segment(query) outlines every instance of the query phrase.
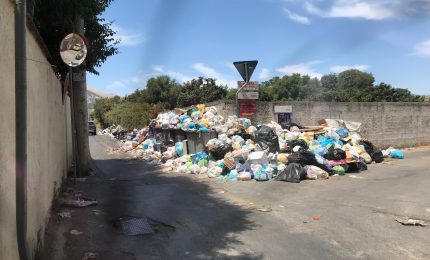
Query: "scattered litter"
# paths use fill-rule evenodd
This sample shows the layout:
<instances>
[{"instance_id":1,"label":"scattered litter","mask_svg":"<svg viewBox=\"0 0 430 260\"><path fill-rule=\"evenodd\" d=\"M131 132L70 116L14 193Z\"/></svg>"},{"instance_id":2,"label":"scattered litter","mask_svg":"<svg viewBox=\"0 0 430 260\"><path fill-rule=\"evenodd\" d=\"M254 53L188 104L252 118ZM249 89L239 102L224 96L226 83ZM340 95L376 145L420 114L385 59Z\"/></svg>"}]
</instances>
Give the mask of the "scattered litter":
<instances>
[{"instance_id":1,"label":"scattered litter","mask_svg":"<svg viewBox=\"0 0 430 260\"><path fill-rule=\"evenodd\" d=\"M70 231L70 234L73 235L80 235L84 233L74 229Z\"/></svg>"},{"instance_id":2,"label":"scattered litter","mask_svg":"<svg viewBox=\"0 0 430 260\"><path fill-rule=\"evenodd\" d=\"M57 215L61 218L71 218L71 212L67 211L63 211L65 212L58 212Z\"/></svg>"},{"instance_id":3,"label":"scattered litter","mask_svg":"<svg viewBox=\"0 0 430 260\"><path fill-rule=\"evenodd\" d=\"M80 199L82 198L74 200L72 199L62 199L60 204L65 207L78 207L76 208L86 207L96 205L99 203L95 200L90 200Z\"/></svg>"},{"instance_id":4,"label":"scattered litter","mask_svg":"<svg viewBox=\"0 0 430 260\"><path fill-rule=\"evenodd\" d=\"M428 225L428 222L424 221L425 220L420 220L408 218L397 218L395 220L403 225L414 226L419 226L424 227Z\"/></svg>"},{"instance_id":5,"label":"scattered litter","mask_svg":"<svg viewBox=\"0 0 430 260\"><path fill-rule=\"evenodd\" d=\"M264 212L270 212L273 210L269 208L258 208L257 211Z\"/></svg>"},{"instance_id":6,"label":"scattered litter","mask_svg":"<svg viewBox=\"0 0 430 260\"><path fill-rule=\"evenodd\" d=\"M96 215L104 214L104 212L100 210L96 209L91 211L95 212L93 213Z\"/></svg>"},{"instance_id":7,"label":"scattered litter","mask_svg":"<svg viewBox=\"0 0 430 260\"><path fill-rule=\"evenodd\" d=\"M226 192L223 190L222 190L217 193L223 194Z\"/></svg>"},{"instance_id":8,"label":"scattered litter","mask_svg":"<svg viewBox=\"0 0 430 260\"><path fill-rule=\"evenodd\" d=\"M98 255L97 253L91 252L87 252L83 255L85 256L81 259L84 260L97 259Z\"/></svg>"},{"instance_id":9,"label":"scattered litter","mask_svg":"<svg viewBox=\"0 0 430 260\"><path fill-rule=\"evenodd\" d=\"M320 221L321 218L318 214L317 216L313 216L312 220L313 219L315 221Z\"/></svg>"},{"instance_id":10,"label":"scattered litter","mask_svg":"<svg viewBox=\"0 0 430 260\"><path fill-rule=\"evenodd\" d=\"M430 208L427 208L426 211L430 213Z\"/></svg>"}]
</instances>

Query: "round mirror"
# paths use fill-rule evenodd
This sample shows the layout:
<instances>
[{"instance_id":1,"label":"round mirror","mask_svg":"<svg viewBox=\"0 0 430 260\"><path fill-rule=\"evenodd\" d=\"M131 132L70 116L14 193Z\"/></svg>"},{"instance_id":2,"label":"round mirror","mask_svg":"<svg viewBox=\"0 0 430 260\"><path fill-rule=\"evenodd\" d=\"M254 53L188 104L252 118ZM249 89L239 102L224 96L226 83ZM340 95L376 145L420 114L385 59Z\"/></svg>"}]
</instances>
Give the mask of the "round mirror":
<instances>
[{"instance_id":1,"label":"round mirror","mask_svg":"<svg viewBox=\"0 0 430 260\"><path fill-rule=\"evenodd\" d=\"M60 45L60 54L62 59L64 63L71 67L76 67L83 63L86 57L87 53L87 47L84 38L78 34L72 33L64 37Z\"/></svg>"}]
</instances>

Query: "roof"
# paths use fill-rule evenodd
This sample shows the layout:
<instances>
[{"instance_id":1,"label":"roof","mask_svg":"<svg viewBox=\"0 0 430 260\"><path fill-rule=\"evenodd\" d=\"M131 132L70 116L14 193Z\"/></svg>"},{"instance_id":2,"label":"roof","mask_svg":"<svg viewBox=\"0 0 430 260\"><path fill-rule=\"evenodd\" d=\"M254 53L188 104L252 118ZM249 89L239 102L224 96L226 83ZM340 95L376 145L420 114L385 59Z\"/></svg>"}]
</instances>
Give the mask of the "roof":
<instances>
[{"instance_id":1,"label":"roof","mask_svg":"<svg viewBox=\"0 0 430 260\"><path fill-rule=\"evenodd\" d=\"M89 86L87 86L87 91L90 92L95 95L103 98L111 98L115 96L114 94L108 94L103 92L99 90L97 90Z\"/></svg>"}]
</instances>

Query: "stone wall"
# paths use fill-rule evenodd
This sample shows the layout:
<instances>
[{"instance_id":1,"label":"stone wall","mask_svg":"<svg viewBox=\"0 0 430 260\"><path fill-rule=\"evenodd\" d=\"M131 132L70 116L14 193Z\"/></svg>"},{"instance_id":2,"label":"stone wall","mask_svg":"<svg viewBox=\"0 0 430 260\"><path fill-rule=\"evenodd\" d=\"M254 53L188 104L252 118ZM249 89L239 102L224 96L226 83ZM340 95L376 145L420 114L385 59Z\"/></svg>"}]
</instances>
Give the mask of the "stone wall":
<instances>
[{"instance_id":1,"label":"stone wall","mask_svg":"<svg viewBox=\"0 0 430 260\"><path fill-rule=\"evenodd\" d=\"M362 122L362 135L370 140L376 145L383 147L391 146L400 147L409 147L430 144L430 103L406 103L400 102L396 103L384 102L347 102L343 103L333 102L257 102L257 114L252 119L254 123L266 123L272 121L277 121L277 116L274 112L274 105L292 105L292 121L301 125L317 125L318 120L328 118ZM216 106L220 114L224 116L233 115L237 113L236 101L227 101L225 102L216 102L207 104Z\"/></svg>"},{"instance_id":2,"label":"stone wall","mask_svg":"<svg viewBox=\"0 0 430 260\"><path fill-rule=\"evenodd\" d=\"M36 34L27 30L28 102L27 122L28 132L27 140L28 156L28 203L27 208L28 214L27 237L32 258L37 247L41 243L44 233L44 229L48 219L48 215L54 195L58 190L64 177L71 163L71 151L70 118L68 97L63 103L61 85L55 74L44 53L43 48L37 40ZM14 2L1 0L0 5L0 44L1 48L0 71L0 131L2 135L0 141L0 259L14 260L19 258L16 239L15 196L15 95L14 18Z\"/></svg>"}]
</instances>

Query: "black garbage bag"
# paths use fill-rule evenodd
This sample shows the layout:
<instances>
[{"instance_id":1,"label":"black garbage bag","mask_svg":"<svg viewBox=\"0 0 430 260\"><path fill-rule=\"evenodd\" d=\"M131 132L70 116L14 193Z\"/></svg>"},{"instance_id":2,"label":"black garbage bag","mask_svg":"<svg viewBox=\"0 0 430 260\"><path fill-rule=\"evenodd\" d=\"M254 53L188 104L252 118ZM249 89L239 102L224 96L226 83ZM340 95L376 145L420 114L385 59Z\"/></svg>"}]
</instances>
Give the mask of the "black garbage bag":
<instances>
[{"instance_id":1,"label":"black garbage bag","mask_svg":"<svg viewBox=\"0 0 430 260\"><path fill-rule=\"evenodd\" d=\"M263 125L257 128L257 131L254 138L255 143L259 145L263 150L269 149L269 152L272 153L279 152L280 150L279 142L278 137L274 130L267 126Z\"/></svg>"},{"instance_id":2,"label":"black garbage bag","mask_svg":"<svg viewBox=\"0 0 430 260\"><path fill-rule=\"evenodd\" d=\"M378 163L382 162L384 159L382 152L373 145L370 141L364 140L360 140L358 144L363 145L367 153L371 156L372 160Z\"/></svg>"},{"instance_id":3,"label":"black garbage bag","mask_svg":"<svg viewBox=\"0 0 430 260\"><path fill-rule=\"evenodd\" d=\"M384 159L382 152L383 151L378 150L374 150L373 154L370 155L373 161L375 161L375 163L380 163L385 160Z\"/></svg>"},{"instance_id":4,"label":"black garbage bag","mask_svg":"<svg viewBox=\"0 0 430 260\"><path fill-rule=\"evenodd\" d=\"M288 122L290 123L280 123L281 127L284 129L290 130L292 128L290 127L296 126L300 129L304 128L303 127L299 125L292 122Z\"/></svg>"},{"instance_id":5,"label":"black garbage bag","mask_svg":"<svg viewBox=\"0 0 430 260\"><path fill-rule=\"evenodd\" d=\"M316 166L322 169L327 172L330 172L330 169L326 166L322 164L321 164L316 160L315 155L313 152L304 149L300 149L299 152L293 153L288 157L288 162L291 163L297 163L303 166L310 165Z\"/></svg>"},{"instance_id":6,"label":"black garbage bag","mask_svg":"<svg viewBox=\"0 0 430 260\"><path fill-rule=\"evenodd\" d=\"M339 148L334 148L334 145L332 145L328 150L328 154L327 152L324 156L325 159L330 160L342 160L346 159L346 152Z\"/></svg>"},{"instance_id":7,"label":"black garbage bag","mask_svg":"<svg viewBox=\"0 0 430 260\"><path fill-rule=\"evenodd\" d=\"M306 171L303 166L297 163L289 163L285 169L281 172L278 175L275 179L279 181L283 181L295 183L300 183L300 181L306 178Z\"/></svg>"},{"instance_id":8,"label":"black garbage bag","mask_svg":"<svg viewBox=\"0 0 430 260\"><path fill-rule=\"evenodd\" d=\"M224 158L225 154L232 151L232 145L230 144L226 145L223 145L213 149L209 150L209 153L214 160L220 160Z\"/></svg>"},{"instance_id":9,"label":"black garbage bag","mask_svg":"<svg viewBox=\"0 0 430 260\"><path fill-rule=\"evenodd\" d=\"M237 129L237 131L230 135L228 136L230 137L236 135L241 136L245 141L249 139L251 139L252 136L245 131L245 129L241 128L242 129Z\"/></svg>"},{"instance_id":10,"label":"black garbage bag","mask_svg":"<svg viewBox=\"0 0 430 260\"><path fill-rule=\"evenodd\" d=\"M282 152L287 153L293 153L293 148L297 146L299 146L304 149L308 149L308 145L307 144L304 140L299 139L295 140L287 141L287 145L286 149L283 149Z\"/></svg>"}]
</instances>

